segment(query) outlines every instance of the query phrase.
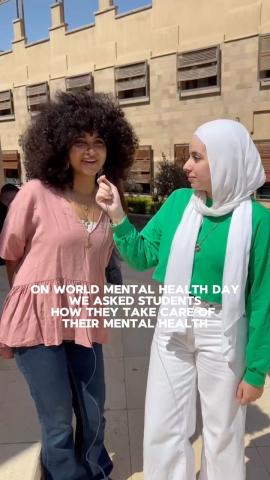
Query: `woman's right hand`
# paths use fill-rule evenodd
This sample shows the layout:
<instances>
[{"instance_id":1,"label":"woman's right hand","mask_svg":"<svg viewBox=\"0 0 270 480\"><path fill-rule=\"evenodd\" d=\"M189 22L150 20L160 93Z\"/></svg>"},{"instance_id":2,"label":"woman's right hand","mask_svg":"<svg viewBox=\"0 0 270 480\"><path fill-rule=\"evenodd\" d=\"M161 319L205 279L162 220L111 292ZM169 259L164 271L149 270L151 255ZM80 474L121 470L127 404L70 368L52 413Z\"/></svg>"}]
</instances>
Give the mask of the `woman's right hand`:
<instances>
[{"instance_id":1,"label":"woman's right hand","mask_svg":"<svg viewBox=\"0 0 270 480\"><path fill-rule=\"evenodd\" d=\"M96 195L96 202L109 216L112 222L112 223L116 224L120 223L123 218L125 217L125 213L122 206L118 190L106 177L105 175L101 175L97 181L99 186L98 191Z\"/></svg>"}]
</instances>

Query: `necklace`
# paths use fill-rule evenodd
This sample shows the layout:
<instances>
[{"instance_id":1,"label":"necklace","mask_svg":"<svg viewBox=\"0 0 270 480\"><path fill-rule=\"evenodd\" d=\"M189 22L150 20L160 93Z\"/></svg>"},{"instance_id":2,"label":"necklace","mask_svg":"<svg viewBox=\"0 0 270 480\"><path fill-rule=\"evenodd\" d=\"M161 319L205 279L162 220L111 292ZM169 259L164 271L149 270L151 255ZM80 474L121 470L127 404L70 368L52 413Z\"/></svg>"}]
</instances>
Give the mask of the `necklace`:
<instances>
[{"instance_id":1,"label":"necklace","mask_svg":"<svg viewBox=\"0 0 270 480\"><path fill-rule=\"evenodd\" d=\"M94 221L95 215L95 200L94 202L95 189L90 195L80 194L73 191L69 191L67 197L71 204L73 209L79 218L89 234L93 231L96 225ZM91 245L88 240L87 247ZM90 211L92 206L92 212Z\"/></svg>"},{"instance_id":2,"label":"necklace","mask_svg":"<svg viewBox=\"0 0 270 480\"><path fill-rule=\"evenodd\" d=\"M212 233L219 225L220 224L215 224L214 227L211 228L207 233L204 238L199 241L201 242L198 242L198 239L195 245L195 252L199 252L201 250L201 246L203 242L207 239L211 232Z\"/></svg>"}]
</instances>

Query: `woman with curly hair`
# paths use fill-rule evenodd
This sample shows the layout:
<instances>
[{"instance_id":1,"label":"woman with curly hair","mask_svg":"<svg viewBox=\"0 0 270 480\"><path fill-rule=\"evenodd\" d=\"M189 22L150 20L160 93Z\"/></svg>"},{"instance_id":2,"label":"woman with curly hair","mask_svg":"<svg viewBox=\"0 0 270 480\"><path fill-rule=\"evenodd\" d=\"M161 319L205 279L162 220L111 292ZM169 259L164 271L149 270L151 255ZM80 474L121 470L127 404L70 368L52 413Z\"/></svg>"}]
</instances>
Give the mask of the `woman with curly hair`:
<instances>
[{"instance_id":1,"label":"woman with curly hair","mask_svg":"<svg viewBox=\"0 0 270 480\"><path fill-rule=\"evenodd\" d=\"M109 227L109 216L96 204L97 176L101 171L120 187L121 180L132 163L137 143L136 137L119 106L107 95L100 93L66 93L60 92L54 101L48 102L34 119L24 135L25 168L29 180L17 195L12 204L2 231L0 245L0 256L5 259L11 288L4 305L0 325L0 343L12 348L17 365L26 379L38 413L42 431L42 461L45 480L95 480L108 479L112 468L112 463L104 446L104 417L105 389L102 344L107 341L107 333L100 322L90 328L76 328L60 314L73 307L72 296L68 292L83 290L87 305L80 304L80 318L88 319L86 308L93 306L96 292L90 286L97 285L102 290L105 280L105 272L113 247L112 234ZM82 429L73 442L72 405Z\"/></svg>"}]
</instances>

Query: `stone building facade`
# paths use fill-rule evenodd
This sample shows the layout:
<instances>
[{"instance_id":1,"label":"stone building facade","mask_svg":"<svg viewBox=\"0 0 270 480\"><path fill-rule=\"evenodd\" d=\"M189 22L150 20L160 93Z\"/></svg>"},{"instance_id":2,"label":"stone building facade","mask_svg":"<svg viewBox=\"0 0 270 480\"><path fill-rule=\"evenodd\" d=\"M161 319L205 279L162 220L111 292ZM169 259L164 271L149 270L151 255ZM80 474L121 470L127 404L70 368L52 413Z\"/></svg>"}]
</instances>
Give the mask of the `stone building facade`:
<instances>
[{"instance_id":1,"label":"stone building facade","mask_svg":"<svg viewBox=\"0 0 270 480\"><path fill-rule=\"evenodd\" d=\"M82 86L97 91L112 92L118 99L135 128L140 140L140 148L131 174L135 180L143 185L145 192L150 192L154 173L163 154L169 159L181 164L186 157L188 144L193 131L200 123L217 118L229 118L239 120L247 127L261 152L267 175L267 183L258 193L258 197L268 206L270 200L270 0L195 0L153 0L151 5L119 15L114 0L99 0L99 9L95 14L95 23L70 31L65 22L63 2L57 1L51 7L51 26L49 30L49 38L32 44L27 43L21 18L14 21L14 38L11 51L0 53L0 133L3 167L6 178L20 176L24 180L23 157L20 147L20 136L30 119L38 109L40 103L60 89L69 90Z\"/></svg>"}]
</instances>

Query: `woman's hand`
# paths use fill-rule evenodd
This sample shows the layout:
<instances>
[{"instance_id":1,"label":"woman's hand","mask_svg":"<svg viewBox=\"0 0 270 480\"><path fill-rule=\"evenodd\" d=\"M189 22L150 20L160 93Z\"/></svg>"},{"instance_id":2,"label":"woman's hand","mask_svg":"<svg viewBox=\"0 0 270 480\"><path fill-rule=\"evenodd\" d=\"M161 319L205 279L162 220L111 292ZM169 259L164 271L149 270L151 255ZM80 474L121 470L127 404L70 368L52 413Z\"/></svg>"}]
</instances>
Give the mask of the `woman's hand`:
<instances>
[{"instance_id":1,"label":"woman's hand","mask_svg":"<svg viewBox=\"0 0 270 480\"><path fill-rule=\"evenodd\" d=\"M0 356L5 359L10 359L14 357L14 356L13 352L11 348L7 346L3 346L5 347L0 347Z\"/></svg>"},{"instance_id":2,"label":"woman's hand","mask_svg":"<svg viewBox=\"0 0 270 480\"><path fill-rule=\"evenodd\" d=\"M99 186L98 191L96 195L96 202L109 216L112 222L116 224L120 222L125 215L125 213L122 207L120 197L117 188L111 183L107 179L105 175L101 175L97 181Z\"/></svg>"},{"instance_id":3,"label":"woman's hand","mask_svg":"<svg viewBox=\"0 0 270 480\"><path fill-rule=\"evenodd\" d=\"M237 392L236 395L236 400L237 400L239 404L243 405L247 405L247 404L255 401L262 396L264 388L255 387L247 383L243 380L242 380L238 386Z\"/></svg>"}]
</instances>

